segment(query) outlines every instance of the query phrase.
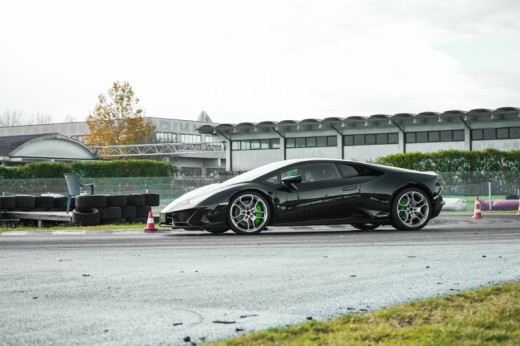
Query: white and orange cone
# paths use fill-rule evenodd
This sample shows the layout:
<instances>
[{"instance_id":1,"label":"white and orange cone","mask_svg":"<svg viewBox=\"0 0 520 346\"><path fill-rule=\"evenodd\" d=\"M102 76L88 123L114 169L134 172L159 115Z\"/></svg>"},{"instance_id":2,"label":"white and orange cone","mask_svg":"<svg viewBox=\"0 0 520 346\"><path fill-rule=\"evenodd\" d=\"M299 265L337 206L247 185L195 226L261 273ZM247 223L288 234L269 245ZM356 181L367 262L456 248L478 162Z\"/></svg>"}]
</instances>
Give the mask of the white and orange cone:
<instances>
[{"instance_id":1,"label":"white and orange cone","mask_svg":"<svg viewBox=\"0 0 520 346\"><path fill-rule=\"evenodd\" d=\"M147 223L145 228L144 229L145 232L154 232L158 230L155 226L154 219L152 211L150 211L148 215Z\"/></svg>"},{"instance_id":2,"label":"white and orange cone","mask_svg":"<svg viewBox=\"0 0 520 346\"><path fill-rule=\"evenodd\" d=\"M518 206L518 210L516 214L518 216L520 216L520 197L519 195Z\"/></svg>"},{"instance_id":3,"label":"white and orange cone","mask_svg":"<svg viewBox=\"0 0 520 346\"><path fill-rule=\"evenodd\" d=\"M474 214L472 218L477 218L475 219L482 218L481 209L481 207L480 202L478 197L477 195L475 199Z\"/></svg>"}]
</instances>

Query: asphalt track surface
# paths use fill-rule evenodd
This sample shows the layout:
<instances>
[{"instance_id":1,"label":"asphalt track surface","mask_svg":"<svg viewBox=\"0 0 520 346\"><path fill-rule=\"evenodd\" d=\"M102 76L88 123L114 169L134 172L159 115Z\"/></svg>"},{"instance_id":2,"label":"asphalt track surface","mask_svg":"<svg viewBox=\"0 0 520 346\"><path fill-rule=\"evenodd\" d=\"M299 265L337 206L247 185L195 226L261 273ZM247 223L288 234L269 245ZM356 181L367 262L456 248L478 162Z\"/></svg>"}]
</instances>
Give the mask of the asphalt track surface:
<instances>
[{"instance_id":1,"label":"asphalt track surface","mask_svg":"<svg viewBox=\"0 0 520 346\"><path fill-rule=\"evenodd\" d=\"M300 323L311 319L324 320L348 313L358 313L412 300L443 295L504 282L520 280L520 217L513 214L488 216L476 221L469 216L442 215L419 232L401 232L388 227L374 231L357 231L348 226L281 228L273 228L258 236L216 235L203 232L171 231L149 235L139 231L10 233L0 235L0 345L121 345L184 345L218 340L257 330Z\"/></svg>"}]
</instances>

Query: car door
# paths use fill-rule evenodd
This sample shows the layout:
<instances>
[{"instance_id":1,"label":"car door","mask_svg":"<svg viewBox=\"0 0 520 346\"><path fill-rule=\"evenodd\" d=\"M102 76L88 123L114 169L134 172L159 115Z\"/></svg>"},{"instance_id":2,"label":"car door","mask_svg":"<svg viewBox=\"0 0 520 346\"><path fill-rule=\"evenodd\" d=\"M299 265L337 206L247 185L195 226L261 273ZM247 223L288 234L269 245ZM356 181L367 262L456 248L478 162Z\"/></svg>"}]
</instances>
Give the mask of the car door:
<instances>
[{"instance_id":1,"label":"car door","mask_svg":"<svg viewBox=\"0 0 520 346\"><path fill-rule=\"evenodd\" d=\"M280 178L299 174L302 178L302 182L296 185L297 190L287 190L279 189L277 195L278 223L318 223L338 219L347 218L355 207L355 198L359 190L359 184L352 184L343 178L338 167L332 162L313 162L294 166L280 172Z\"/></svg>"}]
</instances>

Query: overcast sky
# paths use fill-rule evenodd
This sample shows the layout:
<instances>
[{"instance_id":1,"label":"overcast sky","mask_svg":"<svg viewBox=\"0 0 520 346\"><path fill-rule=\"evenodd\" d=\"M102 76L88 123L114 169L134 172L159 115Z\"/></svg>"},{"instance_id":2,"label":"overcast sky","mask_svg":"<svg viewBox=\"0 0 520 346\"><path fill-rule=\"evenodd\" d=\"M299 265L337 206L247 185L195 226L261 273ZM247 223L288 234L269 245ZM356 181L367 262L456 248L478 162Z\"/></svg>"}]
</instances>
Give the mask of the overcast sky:
<instances>
[{"instance_id":1,"label":"overcast sky","mask_svg":"<svg viewBox=\"0 0 520 346\"><path fill-rule=\"evenodd\" d=\"M73 1L59 0L0 0L0 113L9 110L48 114L57 122L69 117L83 121L96 104L98 95L107 91L115 80L130 82L147 116L194 120L203 109L217 122L222 123L360 115L368 116L374 114L520 106L520 0L358 0L257 0L196 0L186 1L134 0Z\"/></svg>"}]
</instances>

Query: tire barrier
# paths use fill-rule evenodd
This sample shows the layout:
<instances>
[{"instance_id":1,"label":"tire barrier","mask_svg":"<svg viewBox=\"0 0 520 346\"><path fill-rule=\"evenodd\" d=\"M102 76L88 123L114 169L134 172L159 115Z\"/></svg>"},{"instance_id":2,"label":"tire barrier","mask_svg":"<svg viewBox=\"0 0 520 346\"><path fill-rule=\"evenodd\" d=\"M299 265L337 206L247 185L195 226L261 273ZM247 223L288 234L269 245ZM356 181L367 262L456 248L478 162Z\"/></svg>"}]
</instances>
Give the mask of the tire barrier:
<instances>
[{"instance_id":1,"label":"tire barrier","mask_svg":"<svg viewBox=\"0 0 520 346\"><path fill-rule=\"evenodd\" d=\"M136 218L148 218L148 214L151 210L151 206L146 205L144 206L140 206L136 207Z\"/></svg>"},{"instance_id":2,"label":"tire barrier","mask_svg":"<svg viewBox=\"0 0 520 346\"><path fill-rule=\"evenodd\" d=\"M76 203L76 208L80 209L97 208L102 208L106 207L107 203L107 196L105 195L78 195L80 196L76 196L75 205Z\"/></svg>"},{"instance_id":3,"label":"tire barrier","mask_svg":"<svg viewBox=\"0 0 520 346\"><path fill-rule=\"evenodd\" d=\"M106 205L108 207L123 207L127 206L127 196L125 195L109 195L107 196Z\"/></svg>"},{"instance_id":4,"label":"tire barrier","mask_svg":"<svg viewBox=\"0 0 520 346\"><path fill-rule=\"evenodd\" d=\"M76 196L71 199L71 207L69 213L72 217L72 224L87 226L102 224L123 224L128 222L137 223L147 223L148 213L152 210L152 206L156 206L160 205L160 194L150 193L141 194L137 193L126 195L122 194L112 195L80 195ZM7 211L16 210L28 212L48 211L65 212L67 201L67 196L43 196L19 195L17 196L0 196L0 211Z\"/></svg>"},{"instance_id":5,"label":"tire barrier","mask_svg":"<svg viewBox=\"0 0 520 346\"><path fill-rule=\"evenodd\" d=\"M100 219L103 220L116 219L120 219L121 217L121 208L119 207L108 207L100 209Z\"/></svg>"},{"instance_id":6,"label":"tire barrier","mask_svg":"<svg viewBox=\"0 0 520 346\"><path fill-rule=\"evenodd\" d=\"M136 208L138 207L132 206L127 206L122 208L121 209L121 217L127 219L135 219L136 217Z\"/></svg>"},{"instance_id":7,"label":"tire barrier","mask_svg":"<svg viewBox=\"0 0 520 346\"><path fill-rule=\"evenodd\" d=\"M4 210L8 210L15 209L15 197L13 196L1 196L0 199L0 209Z\"/></svg>"},{"instance_id":8,"label":"tire barrier","mask_svg":"<svg viewBox=\"0 0 520 346\"><path fill-rule=\"evenodd\" d=\"M35 199L35 208L42 209L49 209L54 207L54 197L48 196L36 196Z\"/></svg>"},{"instance_id":9,"label":"tire barrier","mask_svg":"<svg viewBox=\"0 0 520 346\"><path fill-rule=\"evenodd\" d=\"M160 204L160 195L155 193L145 193L144 196L145 202L144 200L144 205L147 206L159 206Z\"/></svg>"},{"instance_id":10,"label":"tire barrier","mask_svg":"<svg viewBox=\"0 0 520 346\"><path fill-rule=\"evenodd\" d=\"M67 197L65 196L61 196L59 197L54 197L54 202L53 209L57 211L65 211L67 202ZM74 209L75 207L75 197L72 197L71 202L71 209Z\"/></svg>"},{"instance_id":11,"label":"tire barrier","mask_svg":"<svg viewBox=\"0 0 520 346\"><path fill-rule=\"evenodd\" d=\"M35 196L19 195L15 197L15 208L18 209L34 209L35 207Z\"/></svg>"},{"instance_id":12,"label":"tire barrier","mask_svg":"<svg viewBox=\"0 0 520 346\"><path fill-rule=\"evenodd\" d=\"M77 208L72 211L72 220L73 224L77 225L86 226L92 226L100 224L100 213L98 209L94 208L87 208L81 209Z\"/></svg>"},{"instance_id":13,"label":"tire barrier","mask_svg":"<svg viewBox=\"0 0 520 346\"><path fill-rule=\"evenodd\" d=\"M132 195L127 195L127 205L130 206L144 206L145 204L145 198L143 194L130 194Z\"/></svg>"}]
</instances>

